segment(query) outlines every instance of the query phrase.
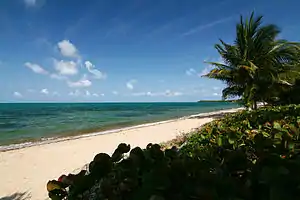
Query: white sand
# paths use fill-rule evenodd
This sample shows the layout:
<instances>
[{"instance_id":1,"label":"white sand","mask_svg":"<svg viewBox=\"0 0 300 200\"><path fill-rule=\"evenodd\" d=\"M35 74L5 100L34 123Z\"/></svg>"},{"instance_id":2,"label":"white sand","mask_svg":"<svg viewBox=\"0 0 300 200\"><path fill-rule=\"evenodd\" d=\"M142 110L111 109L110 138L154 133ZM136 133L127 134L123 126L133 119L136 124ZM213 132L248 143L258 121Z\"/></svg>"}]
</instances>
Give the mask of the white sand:
<instances>
[{"instance_id":1,"label":"white sand","mask_svg":"<svg viewBox=\"0 0 300 200\"><path fill-rule=\"evenodd\" d=\"M149 143L159 143L170 140L174 138L181 133L185 133L189 132L193 129L213 120L212 116L198 119L194 118L179 119L167 122L154 124L125 130L114 133L104 135L100 135L65 141L35 146L14 150L4 152L0 152L0 169L1 177L0 198L7 197L17 193L27 193L29 199L38 200L47 199L46 183L50 180L57 179L60 175L70 173L76 169L80 168L85 164L90 162L97 153L104 152L111 154L120 142L129 144L133 147L137 146L144 147ZM220 112L233 112L238 109L232 109Z\"/></svg>"}]
</instances>

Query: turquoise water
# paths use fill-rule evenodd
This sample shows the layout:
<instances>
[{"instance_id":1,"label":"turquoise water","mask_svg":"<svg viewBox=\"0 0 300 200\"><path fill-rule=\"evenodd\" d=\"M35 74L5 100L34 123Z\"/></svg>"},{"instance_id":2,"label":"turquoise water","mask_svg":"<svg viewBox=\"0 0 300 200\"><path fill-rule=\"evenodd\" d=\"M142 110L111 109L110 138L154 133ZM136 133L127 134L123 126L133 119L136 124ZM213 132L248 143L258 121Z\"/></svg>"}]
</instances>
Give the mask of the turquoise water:
<instances>
[{"instance_id":1,"label":"turquoise water","mask_svg":"<svg viewBox=\"0 0 300 200\"><path fill-rule=\"evenodd\" d=\"M199 103L12 103L14 104L4 103L0 104L0 145L4 145L34 141L38 141L47 138L70 136L107 130L131 126L140 124L165 120L181 117L189 115L214 111L218 110L238 107L238 104L223 102L203 102Z\"/></svg>"}]
</instances>

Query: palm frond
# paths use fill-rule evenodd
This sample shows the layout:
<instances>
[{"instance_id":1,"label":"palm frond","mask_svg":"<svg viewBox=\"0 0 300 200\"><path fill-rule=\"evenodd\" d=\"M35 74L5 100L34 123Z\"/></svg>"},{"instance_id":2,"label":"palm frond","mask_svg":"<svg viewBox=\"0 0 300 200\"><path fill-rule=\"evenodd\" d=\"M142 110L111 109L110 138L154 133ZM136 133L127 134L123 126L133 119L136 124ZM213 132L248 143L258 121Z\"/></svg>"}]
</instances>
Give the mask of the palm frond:
<instances>
[{"instance_id":1,"label":"palm frond","mask_svg":"<svg viewBox=\"0 0 300 200\"><path fill-rule=\"evenodd\" d=\"M252 105L259 100L267 101L276 95L276 90L285 87L291 87L300 76L300 43L277 39L281 30L275 24L262 25L262 16L255 17L254 12L252 12L250 18L244 20L241 15L240 21L236 26L236 38L233 44L227 43L220 39L220 43L215 45L215 47L225 63L211 62L207 63L215 67L207 74L203 76L223 81L227 86L223 91L223 98L238 96L242 96L243 102L248 105Z\"/></svg>"}]
</instances>

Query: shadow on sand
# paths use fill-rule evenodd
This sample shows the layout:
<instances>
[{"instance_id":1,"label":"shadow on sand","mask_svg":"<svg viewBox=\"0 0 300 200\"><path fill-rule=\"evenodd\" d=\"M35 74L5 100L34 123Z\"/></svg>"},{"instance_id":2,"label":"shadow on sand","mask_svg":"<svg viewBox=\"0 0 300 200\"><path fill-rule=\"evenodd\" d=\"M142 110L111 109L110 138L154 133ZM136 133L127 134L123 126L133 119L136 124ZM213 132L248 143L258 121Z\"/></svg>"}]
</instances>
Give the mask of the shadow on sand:
<instances>
[{"instance_id":1,"label":"shadow on sand","mask_svg":"<svg viewBox=\"0 0 300 200\"><path fill-rule=\"evenodd\" d=\"M25 192L23 193L15 193L9 196L4 197L0 197L0 200L27 200L31 199L31 195L29 193Z\"/></svg>"}]
</instances>

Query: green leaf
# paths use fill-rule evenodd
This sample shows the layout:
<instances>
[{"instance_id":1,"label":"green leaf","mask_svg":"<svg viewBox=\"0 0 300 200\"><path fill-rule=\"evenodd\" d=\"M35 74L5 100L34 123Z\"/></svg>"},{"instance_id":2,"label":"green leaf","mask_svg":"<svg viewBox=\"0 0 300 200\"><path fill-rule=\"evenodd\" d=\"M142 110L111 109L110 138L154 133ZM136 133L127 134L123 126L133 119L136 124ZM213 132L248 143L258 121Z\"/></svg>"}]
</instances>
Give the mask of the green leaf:
<instances>
[{"instance_id":1,"label":"green leaf","mask_svg":"<svg viewBox=\"0 0 300 200\"><path fill-rule=\"evenodd\" d=\"M270 137L270 134L264 131L263 130L262 135L265 137Z\"/></svg>"},{"instance_id":2,"label":"green leaf","mask_svg":"<svg viewBox=\"0 0 300 200\"><path fill-rule=\"evenodd\" d=\"M283 133L281 132L277 132L279 133L275 133L275 139L280 139L281 141Z\"/></svg>"},{"instance_id":3,"label":"green leaf","mask_svg":"<svg viewBox=\"0 0 300 200\"><path fill-rule=\"evenodd\" d=\"M231 138L228 138L229 145L230 144L234 144L235 143L235 139Z\"/></svg>"},{"instance_id":4,"label":"green leaf","mask_svg":"<svg viewBox=\"0 0 300 200\"><path fill-rule=\"evenodd\" d=\"M220 136L217 138L217 142L219 146L222 146L223 144L223 140L221 136Z\"/></svg>"},{"instance_id":5,"label":"green leaf","mask_svg":"<svg viewBox=\"0 0 300 200\"><path fill-rule=\"evenodd\" d=\"M281 125L277 122L274 122L273 124L273 128L280 130L281 129Z\"/></svg>"}]
</instances>

